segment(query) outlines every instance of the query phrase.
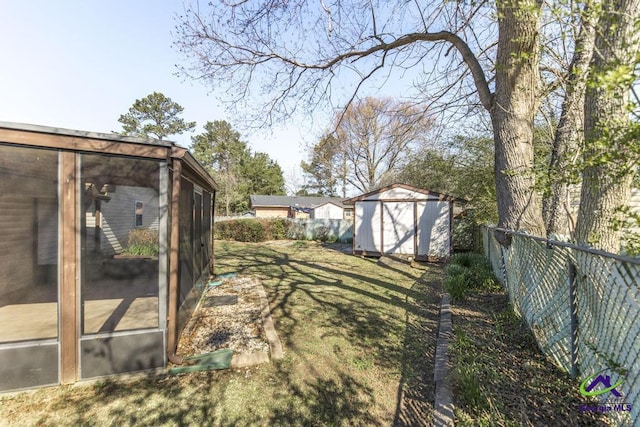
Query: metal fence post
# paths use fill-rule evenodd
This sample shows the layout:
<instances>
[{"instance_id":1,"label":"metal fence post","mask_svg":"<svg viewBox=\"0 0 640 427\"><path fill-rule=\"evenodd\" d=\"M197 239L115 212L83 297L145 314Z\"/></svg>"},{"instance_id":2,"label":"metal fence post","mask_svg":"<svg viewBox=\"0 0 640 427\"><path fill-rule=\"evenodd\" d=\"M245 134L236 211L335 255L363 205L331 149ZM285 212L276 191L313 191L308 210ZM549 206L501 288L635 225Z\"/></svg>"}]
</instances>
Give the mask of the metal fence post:
<instances>
[{"instance_id":1,"label":"metal fence post","mask_svg":"<svg viewBox=\"0 0 640 427\"><path fill-rule=\"evenodd\" d=\"M507 271L506 266L504 254L504 247L500 244L502 274L503 275L504 283L504 287L507 292L511 292L510 291L508 283Z\"/></svg>"},{"instance_id":2,"label":"metal fence post","mask_svg":"<svg viewBox=\"0 0 640 427\"><path fill-rule=\"evenodd\" d=\"M489 229L485 227L483 230L483 245L485 240L484 237L486 234L486 240L487 244L486 249L486 256L490 263L493 265L491 257L491 245L490 238Z\"/></svg>"},{"instance_id":3,"label":"metal fence post","mask_svg":"<svg viewBox=\"0 0 640 427\"><path fill-rule=\"evenodd\" d=\"M577 311L578 309L576 293L576 281L577 271L575 266L573 263L569 263L569 293L571 340L571 344L570 348L571 354L571 377L575 379L578 375L578 324Z\"/></svg>"}]
</instances>

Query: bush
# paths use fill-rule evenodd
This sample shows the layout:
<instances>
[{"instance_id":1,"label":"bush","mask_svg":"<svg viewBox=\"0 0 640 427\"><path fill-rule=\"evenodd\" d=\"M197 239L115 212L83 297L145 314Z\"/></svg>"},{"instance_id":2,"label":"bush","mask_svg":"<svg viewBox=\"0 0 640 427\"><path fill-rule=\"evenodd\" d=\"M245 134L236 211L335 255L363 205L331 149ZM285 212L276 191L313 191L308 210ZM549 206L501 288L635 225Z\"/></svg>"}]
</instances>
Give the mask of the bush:
<instances>
[{"instance_id":1,"label":"bush","mask_svg":"<svg viewBox=\"0 0 640 427\"><path fill-rule=\"evenodd\" d=\"M277 240L286 239L289 221L283 218L272 218L268 219L241 219L219 222L214 223L214 238L222 240L232 240L244 242L261 242L271 240Z\"/></svg>"},{"instance_id":2,"label":"bush","mask_svg":"<svg viewBox=\"0 0 640 427\"><path fill-rule=\"evenodd\" d=\"M123 251L123 255L150 256L159 256L159 246L158 231L156 230L145 228L138 228L130 230L128 238L128 245Z\"/></svg>"},{"instance_id":3,"label":"bush","mask_svg":"<svg viewBox=\"0 0 640 427\"><path fill-rule=\"evenodd\" d=\"M241 241L242 242L261 242L265 240L264 235L264 231L262 225L258 220L250 219L239 219L237 220L227 221L215 223L214 228L214 237L217 239Z\"/></svg>"},{"instance_id":4,"label":"bush","mask_svg":"<svg viewBox=\"0 0 640 427\"><path fill-rule=\"evenodd\" d=\"M447 267L444 282L444 288L451 296L454 301L462 299L469 288L469 284L466 275L466 269L459 265L455 264L451 264Z\"/></svg>"},{"instance_id":5,"label":"bush","mask_svg":"<svg viewBox=\"0 0 640 427\"><path fill-rule=\"evenodd\" d=\"M271 221L271 235L273 240L279 240L286 239L287 235L287 231L288 221L284 219L279 218Z\"/></svg>"},{"instance_id":6,"label":"bush","mask_svg":"<svg viewBox=\"0 0 640 427\"><path fill-rule=\"evenodd\" d=\"M329 243L334 243L337 239L337 238L333 233L330 227L324 226L319 226L315 231L316 239L322 242Z\"/></svg>"},{"instance_id":7,"label":"bush","mask_svg":"<svg viewBox=\"0 0 640 427\"><path fill-rule=\"evenodd\" d=\"M450 260L450 264L458 265L464 267L471 267L475 263L478 256L480 255L472 253L457 253L452 256Z\"/></svg>"},{"instance_id":8,"label":"bush","mask_svg":"<svg viewBox=\"0 0 640 427\"><path fill-rule=\"evenodd\" d=\"M285 218L259 218L257 219L240 219L227 221L215 222L213 234L215 239L222 240L233 240L245 242L260 242L272 240L281 240L285 239L298 240L306 240L313 239L329 243L333 243L338 240L337 231L334 231L330 225L323 225L322 222L318 223L310 222L303 220L292 220Z\"/></svg>"},{"instance_id":9,"label":"bush","mask_svg":"<svg viewBox=\"0 0 640 427\"><path fill-rule=\"evenodd\" d=\"M306 229L304 225L299 222L292 221L294 222L290 222L287 232L287 237L293 240L304 240L307 238L306 233Z\"/></svg>"},{"instance_id":10,"label":"bush","mask_svg":"<svg viewBox=\"0 0 640 427\"><path fill-rule=\"evenodd\" d=\"M492 291L497 291L500 287L491 269L491 265L482 255L471 253L463 253L452 256L450 262L445 271L444 286L445 290L450 293L453 300L458 300L464 298L465 293L470 289L482 289Z\"/></svg>"}]
</instances>

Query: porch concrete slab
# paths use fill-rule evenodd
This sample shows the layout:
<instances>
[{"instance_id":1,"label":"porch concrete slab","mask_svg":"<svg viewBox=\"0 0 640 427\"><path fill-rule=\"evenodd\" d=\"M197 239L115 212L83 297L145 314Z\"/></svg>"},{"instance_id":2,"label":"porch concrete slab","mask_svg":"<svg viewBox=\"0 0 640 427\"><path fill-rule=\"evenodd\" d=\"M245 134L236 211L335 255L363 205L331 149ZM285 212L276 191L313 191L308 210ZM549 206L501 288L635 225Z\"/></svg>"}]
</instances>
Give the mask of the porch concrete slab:
<instances>
[{"instance_id":1,"label":"porch concrete slab","mask_svg":"<svg viewBox=\"0 0 640 427\"><path fill-rule=\"evenodd\" d=\"M158 297L141 297L128 301L122 298L116 299L89 300L84 302L84 334L91 334L115 330L119 331L152 328L158 327ZM15 304L0 307L0 335L0 343L53 338L58 338L58 304L53 302L45 303ZM115 328L110 327L107 323L115 324Z\"/></svg>"},{"instance_id":2,"label":"porch concrete slab","mask_svg":"<svg viewBox=\"0 0 640 427\"><path fill-rule=\"evenodd\" d=\"M0 328L0 343L29 340L52 338L56 338L58 334L58 316L57 303L53 302L48 302L44 303L17 304L0 307L0 325L4 325Z\"/></svg>"}]
</instances>

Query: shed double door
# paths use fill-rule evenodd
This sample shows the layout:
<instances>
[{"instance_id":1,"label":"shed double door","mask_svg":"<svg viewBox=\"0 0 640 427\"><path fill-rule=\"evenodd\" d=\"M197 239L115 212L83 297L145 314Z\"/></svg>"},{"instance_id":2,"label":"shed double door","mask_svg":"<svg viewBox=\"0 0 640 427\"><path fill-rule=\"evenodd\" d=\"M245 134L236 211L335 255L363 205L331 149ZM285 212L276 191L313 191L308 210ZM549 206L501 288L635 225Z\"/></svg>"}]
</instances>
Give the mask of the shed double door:
<instances>
[{"instance_id":1,"label":"shed double door","mask_svg":"<svg viewBox=\"0 0 640 427\"><path fill-rule=\"evenodd\" d=\"M392 255L412 255L416 257L436 257L440 258L449 256L450 246L450 207L448 201L431 200L417 201L376 201L369 201L357 202L355 209L355 250L360 253L375 255L387 254Z\"/></svg>"},{"instance_id":2,"label":"shed double door","mask_svg":"<svg viewBox=\"0 0 640 427\"><path fill-rule=\"evenodd\" d=\"M416 227L414 202L386 202L382 204L382 241L384 254L415 254L415 243Z\"/></svg>"},{"instance_id":3,"label":"shed double door","mask_svg":"<svg viewBox=\"0 0 640 427\"><path fill-rule=\"evenodd\" d=\"M416 221L414 202L395 202L365 201L356 203L355 212L355 232L356 250L368 254L415 254Z\"/></svg>"}]
</instances>

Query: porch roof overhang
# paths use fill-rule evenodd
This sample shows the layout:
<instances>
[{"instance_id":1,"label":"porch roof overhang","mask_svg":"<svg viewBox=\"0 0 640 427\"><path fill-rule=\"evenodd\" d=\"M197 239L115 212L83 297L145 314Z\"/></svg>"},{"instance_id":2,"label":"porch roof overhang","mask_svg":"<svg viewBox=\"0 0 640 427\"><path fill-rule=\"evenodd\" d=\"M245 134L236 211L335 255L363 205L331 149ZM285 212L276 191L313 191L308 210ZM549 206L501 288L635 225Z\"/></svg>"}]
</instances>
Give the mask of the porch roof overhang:
<instances>
[{"instance_id":1,"label":"porch roof overhang","mask_svg":"<svg viewBox=\"0 0 640 427\"><path fill-rule=\"evenodd\" d=\"M217 185L215 181L203 167L186 148L180 147L173 142L149 138L126 136L114 133L101 133L45 126L29 124L0 121L0 143L12 144L42 148L56 149L91 153L130 156L146 159L162 160L168 162L172 159L180 159L184 162L183 174L194 182L210 191L217 191Z\"/></svg>"}]
</instances>

